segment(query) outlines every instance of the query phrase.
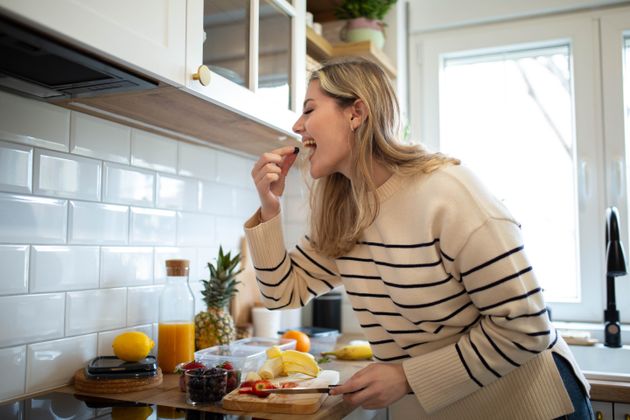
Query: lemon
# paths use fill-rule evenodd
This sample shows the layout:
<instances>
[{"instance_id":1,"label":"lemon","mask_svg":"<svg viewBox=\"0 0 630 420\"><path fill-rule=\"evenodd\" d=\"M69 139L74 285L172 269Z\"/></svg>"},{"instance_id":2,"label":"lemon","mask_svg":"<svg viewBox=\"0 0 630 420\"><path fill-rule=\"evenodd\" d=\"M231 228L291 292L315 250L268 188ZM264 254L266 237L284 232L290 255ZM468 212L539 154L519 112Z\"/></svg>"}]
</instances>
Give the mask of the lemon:
<instances>
[{"instance_id":1,"label":"lemon","mask_svg":"<svg viewBox=\"0 0 630 420\"><path fill-rule=\"evenodd\" d=\"M154 346L153 340L143 333L136 331L131 331L122 333L116 336L112 344L112 347L115 355L122 360L132 362L138 361L146 357Z\"/></svg>"}]
</instances>

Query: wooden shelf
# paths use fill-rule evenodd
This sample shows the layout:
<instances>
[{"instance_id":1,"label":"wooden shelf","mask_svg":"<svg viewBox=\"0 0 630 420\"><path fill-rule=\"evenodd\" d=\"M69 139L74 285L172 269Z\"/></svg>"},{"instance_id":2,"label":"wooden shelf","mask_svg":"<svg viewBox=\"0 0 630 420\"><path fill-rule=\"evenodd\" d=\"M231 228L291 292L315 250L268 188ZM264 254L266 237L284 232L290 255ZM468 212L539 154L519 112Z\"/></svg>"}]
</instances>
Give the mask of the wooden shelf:
<instances>
[{"instance_id":1,"label":"wooden shelf","mask_svg":"<svg viewBox=\"0 0 630 420\"><path fill-rule=\"evenodd\" d=\"M318 61L323 61L331 57L346 56L360 56L372 60L383 67L390 78L396 78L397 73L395 68L391 63L389 59L381 50L377 48L369 41L365 41L353 43L347 43L331 44L328 40L317 34L311 27L306 27L307 49L307 54Z\"/></svg>"}]
</instances>

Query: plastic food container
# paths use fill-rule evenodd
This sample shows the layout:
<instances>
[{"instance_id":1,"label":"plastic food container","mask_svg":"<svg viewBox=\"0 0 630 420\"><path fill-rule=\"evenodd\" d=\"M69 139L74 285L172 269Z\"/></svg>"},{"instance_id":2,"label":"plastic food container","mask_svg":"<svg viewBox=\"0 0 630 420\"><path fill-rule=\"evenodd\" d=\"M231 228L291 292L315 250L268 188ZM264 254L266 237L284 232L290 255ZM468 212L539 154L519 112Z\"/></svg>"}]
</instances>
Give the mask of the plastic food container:
<instances>
[{"instance_id":1,"label":"plastic food container","mask_svg":"<svg viewBox=\"0 0 630 420\"><path fill-rule=\"evenodd\" d=\"M235 341L227 345L215 346L200 350L195 353L195 360L199 361L207 367L213 367L221 364L226 361L232 363L234 369L244 373L252 371L258 371L266 359L266 349L274 345L279 346L281 350L295 349L296 341L292 340L254 337Z\"/></svg>"},{"instance_id":2,"label":"plastic food container","mask_svg":"<svg viewBox=\"0 0 630 420\"><path fill-rule=\"evenodd\" d=\"M303 332L309 336L311 345L309 353L317 357L320 356L321 352L331 351L335 349L338 336L340 335L338 330L334 329L319 327L301 327L297 328L292 328L277 332L281 335L290 330L295 330Z\"/></svg>"}]
</instances>

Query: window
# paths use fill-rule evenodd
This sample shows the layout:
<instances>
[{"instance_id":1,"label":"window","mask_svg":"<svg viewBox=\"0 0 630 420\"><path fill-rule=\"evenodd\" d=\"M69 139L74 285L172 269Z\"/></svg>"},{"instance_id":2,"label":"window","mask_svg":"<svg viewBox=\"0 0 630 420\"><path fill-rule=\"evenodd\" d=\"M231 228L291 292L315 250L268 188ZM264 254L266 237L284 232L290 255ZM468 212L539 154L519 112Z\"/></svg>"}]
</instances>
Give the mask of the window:
<instances>
[{"instance_id":1,"label":"window","mask_svg":"<svg viewBox=\"0 0 630 420\"><path fill-rule=\"evenodd\" d=\"M411 36L410 62L419 64L410 74L411 101L412 135L435 149L460 158L510 210L521 224L526 248L556 320L602 322L605 298L605 209L613 204L620 210L624 244L628 250L628 211L626 187L630 182L626 177L626 142L630 140L624 128L630 113L630 75L627 64L630 40L630 8L615 11L593 11L415 35ZM623 308L630 295L630 282L617 279L617 306ZM630 311L621 309L622 321L630 322Z\"/></svg>"},{"instance_id":2,"label":"window","mask_svg":"<svg viewBox=\"0 0 630 420\"><path fill-rule=\"evenodd\" d=\"M482 178L490 189L514 214L521 225L527 251L543 287L547 299L554 301L579 302L580 296L577 267L578 244L576 215L577 197L575 185L570 56L570 45L565 43L554 47L518 49L514 47L502 52L479 54L444 58L440 83L440 150L459 158Z\"/></svg>"}]
</instances>

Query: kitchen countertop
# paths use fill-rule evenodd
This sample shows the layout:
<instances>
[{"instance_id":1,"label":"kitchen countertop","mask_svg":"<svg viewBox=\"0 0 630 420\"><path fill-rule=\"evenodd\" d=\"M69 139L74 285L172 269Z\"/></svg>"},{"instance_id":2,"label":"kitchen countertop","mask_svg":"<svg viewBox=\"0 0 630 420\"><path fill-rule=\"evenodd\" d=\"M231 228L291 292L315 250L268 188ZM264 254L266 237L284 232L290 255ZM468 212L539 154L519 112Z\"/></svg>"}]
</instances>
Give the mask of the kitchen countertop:
<instances>
[{"instance_id":1,"label":"kitchen countertop","mask_svg":"<svg viewBox=\"0 0 630 420\"><path fill-rule=\"evenodd\" d=\"M198 406L193 407L185 402L185 394L179 390L179 375L173 374L166 374L162 384L155 388L142 391L119 394L95 394L82 392L78 394L114 400L127 401L194 410L211 412L265 419L321 419L342 418L352 412L354 408L344 402L341 396L329 396L324 400L320 409L315 413L308 415L301 414L297 415L259 412L242 412L224 409L219 405ZM322 365L323 369L340 371L340 382L347 380L356 372L371 362L365 361L332 361ZM77 393L72 385L69 385L54 391L73 394Z\"/></svg>"}]
</instances>

